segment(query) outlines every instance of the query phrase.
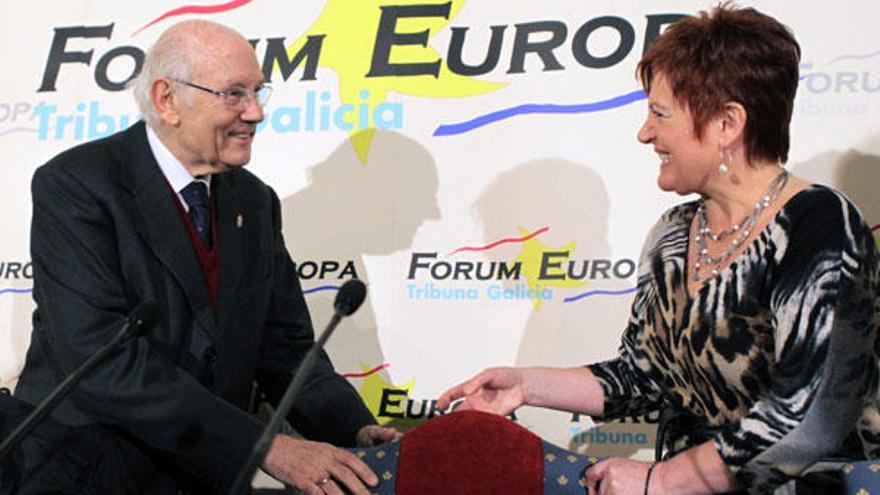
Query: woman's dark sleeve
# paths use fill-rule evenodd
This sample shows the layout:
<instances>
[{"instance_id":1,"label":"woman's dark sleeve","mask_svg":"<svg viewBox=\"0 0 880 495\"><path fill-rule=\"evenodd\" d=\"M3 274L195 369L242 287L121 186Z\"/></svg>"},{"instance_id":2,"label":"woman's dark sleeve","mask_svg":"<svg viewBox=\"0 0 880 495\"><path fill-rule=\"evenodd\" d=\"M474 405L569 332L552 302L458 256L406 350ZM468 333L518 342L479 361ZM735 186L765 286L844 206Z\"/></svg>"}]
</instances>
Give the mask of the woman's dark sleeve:
<instances>
[{"instance_id":1,"label":"woman's dark sleeve","mask_svg":"<svg viewBox=\"0 0 880 495\"><path fill-rule=\"evenodd\" d=\"M774 317L775 361L767 396L755 403L745 416L717 435L715 441L719 454L738 480L755 493L764 493L801 472L815 462L837 451L865 408L868 389L876 381L877 363L873 354L878 325L875 307L878 279L877 257L874 238L854 207L839 195L833 194L830 204L814 209L802 220L795 220L780 256L771 297L771 306Z\"/></svg>"}]
</instances>

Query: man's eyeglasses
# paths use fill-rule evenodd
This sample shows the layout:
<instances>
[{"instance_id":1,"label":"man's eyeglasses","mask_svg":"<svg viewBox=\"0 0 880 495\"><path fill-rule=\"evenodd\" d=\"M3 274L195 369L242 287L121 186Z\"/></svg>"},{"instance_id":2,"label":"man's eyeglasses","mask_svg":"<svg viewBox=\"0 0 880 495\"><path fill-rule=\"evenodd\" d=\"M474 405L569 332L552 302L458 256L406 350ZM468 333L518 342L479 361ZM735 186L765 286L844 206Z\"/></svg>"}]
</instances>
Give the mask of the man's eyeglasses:
<instances>
[{"instance_id":1,"label":"man's eyeglasses","mask_svg":"<svg viewBox=\"0 0 880 495\"><path fill-rule=\"evenodd\" d=\"M207 92L222 98L225 105L230 108L243 108L255 97L261 107L265 106L272 92L272 88L268 83L264 83L256 90L244 88L235 88L225 91L221 91L199 85L180 79L172 78L172 80L181 84L203 91Z\"/></svg>"}]
</instances>

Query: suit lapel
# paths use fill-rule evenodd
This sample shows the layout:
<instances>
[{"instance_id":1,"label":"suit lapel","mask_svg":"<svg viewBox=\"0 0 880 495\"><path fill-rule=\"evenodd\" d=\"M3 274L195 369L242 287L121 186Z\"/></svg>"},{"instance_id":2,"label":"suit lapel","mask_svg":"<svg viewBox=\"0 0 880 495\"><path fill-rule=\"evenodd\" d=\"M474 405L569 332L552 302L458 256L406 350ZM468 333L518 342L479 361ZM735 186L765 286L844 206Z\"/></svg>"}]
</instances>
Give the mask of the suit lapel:
<instances>
[{"instance_id":1,"label":"suit lapel","mask_svg":"<svg viewBox=\"0 0 880 495\"><path fill-rule=\"evenodd\" d=\"M221 329L225 329L230 314L235 304L235 294L242 268L241 238L243 217L242 202L234 185L236 170L213 176L214 185L213 189L217 215L216 221L217 237L220 258L217 294L217 304L218 324Z\"/></svg>"},{"instance_id":2,"label":"suit lapel","mask_svg":"<svg viewBox=\"0 0 880 495\"><path fill-rule=\"evenodd\" d=\"M131 190L140 213L136 228L159 259L181 285L198 323L212 337L217 337L217 326L201 270L184 223L175 204L173 195L150 149L146 136L145 126L141 121L128 131L126 166L122 168L129 174L123 178L123 184Z\"/></svg>"}]
</instances>

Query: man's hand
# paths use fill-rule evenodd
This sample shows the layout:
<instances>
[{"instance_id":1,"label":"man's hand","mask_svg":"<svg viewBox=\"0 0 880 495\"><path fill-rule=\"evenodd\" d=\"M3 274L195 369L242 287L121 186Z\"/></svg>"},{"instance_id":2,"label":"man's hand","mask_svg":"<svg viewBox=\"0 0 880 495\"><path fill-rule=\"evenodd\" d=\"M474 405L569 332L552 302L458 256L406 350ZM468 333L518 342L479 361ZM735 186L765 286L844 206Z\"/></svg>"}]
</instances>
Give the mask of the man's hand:
<instances>
[{"instance_id":1,"label":"man's hand","mask_svg":"<svg viewBox=\"0 0 880 495\"><path fill-rule=\"evenodd\" d=\"M277 479L292 486L308 495L343 495L342 486L354 495L370 495L365 485L374 486L378 483L378 478L366 464L354 454L328 444L297 439L286 435L278 434L274 438L262 466L265 471Z\"/></svg>"},{"instance_id":2,"label":"man's hand","mask_svg":"<svg viewBox=\"0 0 880 495\"><path fill-rule=\"evenodd\" d=\"M356 442L359 447L372 447L393 441L402 437L402 433L394 428L388 427L383 427L376 425L368 425L361 428L356 435Z\"/></svg>"}]
</instances>

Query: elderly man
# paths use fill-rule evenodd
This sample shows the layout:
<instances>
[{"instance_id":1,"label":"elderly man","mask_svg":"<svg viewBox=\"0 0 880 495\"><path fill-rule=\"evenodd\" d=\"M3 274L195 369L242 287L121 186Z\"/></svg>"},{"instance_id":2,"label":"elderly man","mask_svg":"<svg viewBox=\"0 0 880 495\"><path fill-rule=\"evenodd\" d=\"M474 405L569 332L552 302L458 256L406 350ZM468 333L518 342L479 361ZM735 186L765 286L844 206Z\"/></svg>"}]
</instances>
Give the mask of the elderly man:
<instances>
[{"instance_id":1,"label":"elderly man","mask_svg":"<svg viewBox=\"0 0 880 495\"><path fill-rule=\"evenodd\" d=\"M228 490L264 426L247 412L254 380L272 403L279 400L300 360L313 342L313 330L298 280L282 239L279 201L272 189L242 167L250 161L252 141L269 92L250 44L235 31L211 22L187 21L168 28L149 52L133 90L145 120L115 135L68 150L38 169L33 179L32 253L35 272L33 338L15 395L34 404L43 399L60 381L119 330L132 308L145 301L157 301L161 309L157 325L142 337L127 342L79 385L54 413L54 419L71 426L98 425L124 463L126 484L146 493L167 493L172 487L202 493ZM287 418L308 440L276 435L262 467L273 476L309 494L340 493L342 487L360 495L378 479L357 457L330 445L369 444L391 440L398 432L377 425L353 388L336 372L324 354Z\"/></svg>"}]
</instances>

